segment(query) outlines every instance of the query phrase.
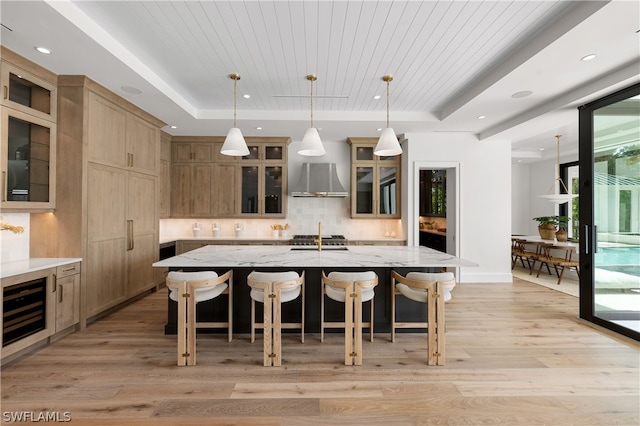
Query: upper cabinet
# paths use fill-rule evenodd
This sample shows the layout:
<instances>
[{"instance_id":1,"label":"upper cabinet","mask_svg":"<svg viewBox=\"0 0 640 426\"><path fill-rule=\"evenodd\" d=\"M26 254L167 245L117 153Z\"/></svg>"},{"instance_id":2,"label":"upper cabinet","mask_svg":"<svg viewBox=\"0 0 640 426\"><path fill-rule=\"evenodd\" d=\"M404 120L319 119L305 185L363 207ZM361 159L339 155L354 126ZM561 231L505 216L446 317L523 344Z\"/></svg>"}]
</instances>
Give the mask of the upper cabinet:
<instances>
[{"instance_id":1,"label":"upper cabinet","mask_svg":"<svg viewBox=\"0 0 640 426\"><path fill-rule=\"evenodd\" d=\"M4 211L29 212L47 211L55 208L56 139L57 95L57 76L2 47L2 60L0 64L0 70L2 90L0 122L2 184L2 196L0 206Z\"/></svg>"},{"instance_id":2,"label":"upper cabinet","mask_svg":"<svg viewBox=\"0 0 640 426\"><path fill-rule=\"evenodd\" d=\"M2 105L54 123L57 116L57 83L56 76L48 71L41 69L34 64L28 64L25 58L20 58L3 47L2 52L2 69L1 73L2 95ZM11 62L14 59L20 63L20 67Z\"/></svg>"},{"instance_id":3,"label":"upper cabinet","mask_svg":"<svg viewBox=\"0 0 640 426\"><path fill-rule=\"evenodd\" d=\"M94 92L88 92L89 121L88 128L92 133L89 137L89 160L95 162L111 166L127 168L145 173L157 174L158 170L160 147L158 143L158 129L144 120L129 113L114 102Z\"/></svg>"},{"instance_id":4,"label":"upper cabinet","mask_svg":"<svg viewBox=\"0 0 640 426\"><path fill-rule=\"evenodd\" d=\"M287 173L287 148L291 138L265 137L247 137L246 141L250 152L247 156L240 157L226 156L219 153L224 141L224 137L172 137L171 192L171 217L286 217Z\"/></svg>"},{"instance_id":5,"label":"upper cabinet","mask_svg":"<svg viewBox=\"0 0 640 426\"><path fill-rule=\"evenodd\" d=\"M351 218L400 218L400 175L401 156L374 156L374 150L378 138L348 138L347 142L351 145Z\"/></svg>"}]
</instances>

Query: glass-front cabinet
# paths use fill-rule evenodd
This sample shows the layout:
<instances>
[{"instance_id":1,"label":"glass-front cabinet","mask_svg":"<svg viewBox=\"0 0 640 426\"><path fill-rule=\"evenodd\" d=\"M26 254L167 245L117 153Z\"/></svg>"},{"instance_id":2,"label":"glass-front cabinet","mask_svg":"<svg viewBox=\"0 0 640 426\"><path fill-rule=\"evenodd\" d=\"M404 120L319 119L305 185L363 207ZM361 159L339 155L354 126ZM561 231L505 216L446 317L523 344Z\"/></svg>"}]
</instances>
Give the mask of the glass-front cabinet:
<instances>
[{"instance_id":1,"label":"glass-front cabinet","mask_svg":"<svg viewBox=\"0 0 640 426\"><path fill-rule=\"evenodd\" d=\"M2 107L2 210L26 211L50 210L55 207L55 165L52 161L55 157L56 125L49 121L34 117L24 113Z\"/></svg>"},{"instance_id":2,"label":"glass-front cabinet","mask_svg":"<svg viewBox=\"0 0 640 426\"><path fill-rule=\"evenodd\" d=\"M377 156L373 153L378 138L348 138L347 141L351 146L351 218L400 218L400 156Z\"/></svg>"},{"instance_id":3,"label":"glass-front cabinet","mask_svg":"<svg viewBox=\"0 0 640 426\"><path fill-rule=\"evenodd\" d=\"M57 99L57 76L27 61L1 46L3 59L0 63L0 76L2 88L0 123L1 155L0 165L2 174L0 183L2 194L0 206L4 211L29 212L47 211L55 209L55 175Z\"/></svg>"}]
</instances>

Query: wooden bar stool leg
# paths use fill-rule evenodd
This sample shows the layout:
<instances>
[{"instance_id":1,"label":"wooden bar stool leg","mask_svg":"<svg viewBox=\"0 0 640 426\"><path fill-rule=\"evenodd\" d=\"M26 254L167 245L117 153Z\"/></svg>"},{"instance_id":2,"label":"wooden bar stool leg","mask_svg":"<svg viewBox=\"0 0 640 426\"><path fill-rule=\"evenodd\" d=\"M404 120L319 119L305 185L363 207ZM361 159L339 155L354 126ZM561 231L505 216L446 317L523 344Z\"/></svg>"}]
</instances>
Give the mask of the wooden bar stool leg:
<instances>
[{"instance_id":1,"label":"wooden bar stool leg","mask_svg":"<svg viewBox=\"0 0 640 426\"><path fill-rule=\"evenodd\" d=\"M187 334L186 338L187 342L187 365L196 365L196 312L195 289L189 284L187 284L187 291L188 295L187 302Z\"/></svg>"},{"instance_id":2,"label":"wooden bar stool leg","mask_svg":"<svg viewBox=\"0 0 640 426\"><path fill-rule=\"evenodd\" d=\"M263 307L264 312L263 319L263 353L264 366L271 366L272 364L272 327L272 315L273 301L272 292L270 290L265 292Z\"/></svg>"},{"instance_id":3,"label":"wooden bar stool leg","mask_svg":"<svg viewBox=\"0 0 640 426\"><path fill-rule=\"evenodd\" d=\"M187 303L185 295L187 291L186 288L186 282L181 282L178 287L179 294L178 303L178 318L177 351L177 365L182 366L186 365L187 348L186 333L187 333L186 326L187 316L186 307Z\"/></svg>"},{"instance_id":4,"label":"wooden bar stool leg","mask_svg":"<svg viewBox=\"0 0 640 426\"><path fill-rule=\"evenodd\" d=\"M363 312L362 305L361 294L361 290L358 286L354 294L353 301L354 311L353 315L354 319L354 347L355 357L353 357L354 365L362 365L362 326L363 328L362 317Z\"/></svg>"},{"instance_id":5,"label":"wooden bar stool leg","mask_svg":"<svg viewBox=\"0 0 640 426\"><path fill-rule=\"evenodd\" d=\"M445 306L442 285L437 282L436 289L436 293L439 295L434 304L436 307L436 327L437 343L436 347L437 353L437 365L445 365Z\"/></svg>"},{"instance_id":6,"label":"wooden bar stool leg","mask_svg":"<svg viewBox=\"0 0 640 426\"><path fill-rule=\"evenodd\" d=\"M353 365L353 356L354 351L353 320L353 316L354 298L349 294L354 291L346 288L345 307L345 365Z\"/></svg>"},{"instance_id":7,"label":"wooden bar stool leg","mask_svg":"<svg viewBox=\"0 0 640 426\"><path fill-rule=\"evenodd\" d=\"M373 297L370 301L370 341L373 342L374 332L374 299Z\"/></svg>"},{"instance_id":8,"label":"wooden bar stool leg","mask_svg":"<svg viewBox=\"0 0 640 426\"><path fill-rule=\"evenodd\" d=\"M251 301L251 336L250 340L253 344L255 341L255 302L252 298Z\"/></svg>"},{"instance_id":9,"label":"wooden bar stool leg","mask_svg":"<svg viewBox=\"0 0 640 426\"><path fill-rule=\"evenodd\" d=\"M273 299L273 313L272 350L271 356L273 361L272 366L281 366L282 359L281 334L281 290L279 289L274 289L275 297Z\"/></svg>"}]
</instances>

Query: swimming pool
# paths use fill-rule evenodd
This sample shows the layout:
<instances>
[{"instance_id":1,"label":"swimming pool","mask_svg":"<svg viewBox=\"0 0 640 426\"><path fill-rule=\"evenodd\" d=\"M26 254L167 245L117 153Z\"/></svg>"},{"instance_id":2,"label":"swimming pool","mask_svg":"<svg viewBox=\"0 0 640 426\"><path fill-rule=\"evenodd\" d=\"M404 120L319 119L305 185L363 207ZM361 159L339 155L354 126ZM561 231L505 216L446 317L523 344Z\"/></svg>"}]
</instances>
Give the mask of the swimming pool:
<instances>
[{"instance_id":1,"label":"swimming pool","mask_svg":"<svg viewBox=\"0 0 640 426\"><path fill-rule=\"evenodd\" d=\"M621 272L633 275L640 276L640 246L620 246L616 247L600 247L595 255L595 265L599 268L608 270Z\"/></svg>"}]
</instances>

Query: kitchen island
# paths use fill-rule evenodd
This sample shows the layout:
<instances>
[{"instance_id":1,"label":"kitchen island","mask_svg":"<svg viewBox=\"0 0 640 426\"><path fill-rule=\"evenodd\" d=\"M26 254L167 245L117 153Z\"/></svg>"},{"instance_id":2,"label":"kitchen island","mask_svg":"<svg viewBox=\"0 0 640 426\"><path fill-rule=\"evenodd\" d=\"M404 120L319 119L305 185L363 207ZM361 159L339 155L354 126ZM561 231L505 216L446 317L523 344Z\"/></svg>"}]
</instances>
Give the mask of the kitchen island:
<instances>
[{"instance_id":1,"label":"kitchen island","mask_svg":"<svg viewBox=\"0 0 640 426\"><path fill-rule=\"evenodd\" d=\"M474 267L478 264L451 255L421 246L326 246L319 252L315 246L244 246L210 245L157 262L152 266L174 270L192 271L213 270L220 274L230 269L234 270L234 333L248 333L250 324L250 306L249 289L245 279L252 270L269 271L306 270L306 292L305 303L306 317L305 331L319 332L320 304L320 277L323 270L327 273L334 271L353 271L374 270L378 276L379 283L375 290L375 332L388 332L390 323L391 269L395 270L403 275L411 271L439 271L444 268ZM216 299L199 304L198 314L203 316L203 321L221 321L226 314L226 300ZM416 321L424 317L424 307L399 297L397 309L403 320ZM176 303L168 299L168 321L164 333L173 334L176 330ZM342 304L327 299L325 306L327 310L327 320L341 315L344 309ZM300 304L283 305L283 321L300 316ZM207 312L215 312L213 317L208 317Z\"/></svg>"}]
</instances>

